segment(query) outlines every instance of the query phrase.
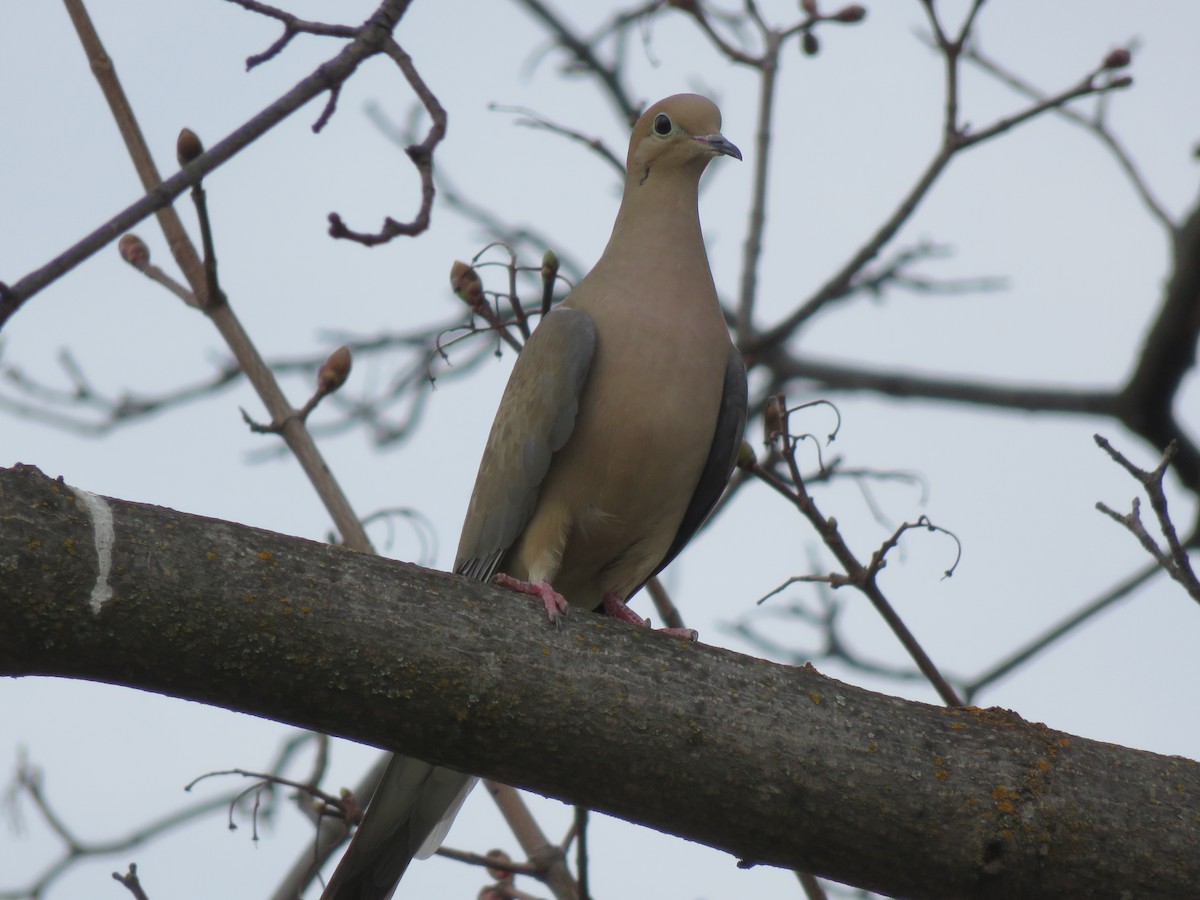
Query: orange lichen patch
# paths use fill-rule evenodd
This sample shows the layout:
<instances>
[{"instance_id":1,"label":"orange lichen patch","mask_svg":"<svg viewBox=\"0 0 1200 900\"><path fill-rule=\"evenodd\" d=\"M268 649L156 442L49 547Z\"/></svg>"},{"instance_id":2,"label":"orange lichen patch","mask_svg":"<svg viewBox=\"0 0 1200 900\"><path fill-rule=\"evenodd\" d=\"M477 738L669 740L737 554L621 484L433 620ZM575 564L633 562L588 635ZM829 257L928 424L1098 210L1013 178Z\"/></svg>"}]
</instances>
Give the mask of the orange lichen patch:
<instances>
[{"instance_id":1,"label":"orange lichen patch","mask_svg":"<svg viewBox=\"0 0 1200 900\"><path fill-rule=\"evenodd\" d=\"M1066 748L1071 746L1069 738L1064 737L1059 739L1058 743L1060 747Z\"/></svg>"},{"instance_id":2,"label":"orange lichen patch","mask_svg":"<svg viewBox=\"0 0 1200 900\"><path fill-rule=\"evenodd\" d=\"M262 560L267 561L273 559L273 554L269 551L263 550L258 552L257 556Z\"/></svg>"},{"instance_id":3,"label":"orange lichen patch","mask_svg":"<svg viewBox=\"0 0 1200 900\"><path fill-rule=\"evenodd\" d=\"M1038 769L1043 773L1049 772L1050 767L1049 761L1041 757L1036 764Z\"/></svg>"},{"instance_id":4,"label":"orange lichen patch","mask_svg":"<svg viewBox=\"0 0 1200 900\"><path fill-rule=\"evenodd\" d=\"M954 722L950 724L950 729L964 729L968 727L966 723L958 722Z\"/></svg>"},{"instance_id":5,"label":"orange lichen patch","mask_svg":"<svg viewBox=\"0 0 1200 900\"><path fill-rule=\"evenodd\" d=\"M810 691L808 696L813 703L819 705L823 702L820 694L815 691Z\"/></svg>"},{"instance_id":6,"label":"orange lichen patch","mask_svg":"<svg viewBox=\"0 0 1200 900\"><path fill-rule=\"evenodd\" d=\"M1015 808L1014 800L1017 795L1006 786L1002 785L996 785L991 792L992 797L996 804L996 808L999 812L1007 814L1014 812Z\"/></svg>"}]
</instances>

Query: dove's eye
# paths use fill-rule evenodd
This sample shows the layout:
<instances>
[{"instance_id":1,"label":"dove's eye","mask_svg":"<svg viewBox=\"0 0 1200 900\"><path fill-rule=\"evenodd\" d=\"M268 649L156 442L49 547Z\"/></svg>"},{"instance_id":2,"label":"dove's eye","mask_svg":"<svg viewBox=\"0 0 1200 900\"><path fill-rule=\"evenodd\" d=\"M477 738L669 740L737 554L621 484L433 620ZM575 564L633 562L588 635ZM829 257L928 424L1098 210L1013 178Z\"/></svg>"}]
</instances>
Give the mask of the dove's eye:
<instances>
[{"instance_id":1,"label":"dove's eye","mask_svg":"<svg viewBox=\"0 0 1200 900\"><path fill-rule=\"evenodd\" d=\"M672 123L669 117L665 114L660 114L655 117L653 125L653 129L656 134L660 136L666 136L672 133L673 129Z\"/></svg>"}]
</instances>

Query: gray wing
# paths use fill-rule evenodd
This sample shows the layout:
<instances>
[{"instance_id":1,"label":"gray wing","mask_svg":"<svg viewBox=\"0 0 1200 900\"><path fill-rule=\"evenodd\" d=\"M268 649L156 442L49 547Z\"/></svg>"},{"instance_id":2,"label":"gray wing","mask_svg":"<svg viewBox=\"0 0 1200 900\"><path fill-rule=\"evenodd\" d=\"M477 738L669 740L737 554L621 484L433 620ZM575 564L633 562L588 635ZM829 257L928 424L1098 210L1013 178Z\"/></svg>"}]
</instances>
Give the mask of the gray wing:
<instances>
[{"instance_id":1,"label":"gray wing","mask_svg":"<svg viewBox=\"0 0 1200 900\"><path fill-rule=\"evenodd\" d=\"M733 346L729 356L713 440L698 483L675 536L667 552L651 576L656 575L666 567L692 538L710 514L726 487L735 464L743 436L747 415L747 380L744 362L739 350Z\"/></svg>"},{"instance_id":2,"label":"gray wing","mask_svg":"<svg viewBox=\"0 0 1200 900\"><path fill-rule=\"evenodd\" d=\"M570 438L593 357L596 341L594 324L588 315L580 310L560 307L549 313L530 337L512 370L483 454L456 555L455 572L483 580L489 579L528 523L553 456Z\"/></svg>"},{"instance_id":3,"label":"gray wing","mask_svg":"<svg viewBox=\"0 0 1200 900\"><path fill-rule=\"evenodd\" d=\"M547 315L530 338L514 366L488 438L460 540L455 572L486 580L491 576L506 550L516 541L531 515L554 453L566 443L573 429L580 399L594 353L595 329L589 316L575 309L559 308ZM436 849L476 778L398 755L389 764L353 840L323 895L323 900L387 900L413 857L423 857Z\"/></svg>"}]
</instances>

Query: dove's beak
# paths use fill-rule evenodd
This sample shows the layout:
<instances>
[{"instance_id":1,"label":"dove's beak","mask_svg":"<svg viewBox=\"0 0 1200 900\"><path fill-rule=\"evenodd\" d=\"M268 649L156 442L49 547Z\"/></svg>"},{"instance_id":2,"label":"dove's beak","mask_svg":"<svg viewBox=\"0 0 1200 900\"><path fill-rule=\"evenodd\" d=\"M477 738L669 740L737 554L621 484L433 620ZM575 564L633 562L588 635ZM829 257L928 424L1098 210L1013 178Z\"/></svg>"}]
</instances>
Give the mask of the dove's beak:
<instances>
[{"instance_id":1,"label":"dove's beak","mask_svg":"<svg viewBox=\"0 0 1200 900\"><path fill-rule=\"evenodd\" d=\"M704 143L711 148L714 155L725 155L733 157L740 161L743 157L741 151L732 143L719 133L716 133L697 137L696 139Z\"/></svg>"}]
</instances>

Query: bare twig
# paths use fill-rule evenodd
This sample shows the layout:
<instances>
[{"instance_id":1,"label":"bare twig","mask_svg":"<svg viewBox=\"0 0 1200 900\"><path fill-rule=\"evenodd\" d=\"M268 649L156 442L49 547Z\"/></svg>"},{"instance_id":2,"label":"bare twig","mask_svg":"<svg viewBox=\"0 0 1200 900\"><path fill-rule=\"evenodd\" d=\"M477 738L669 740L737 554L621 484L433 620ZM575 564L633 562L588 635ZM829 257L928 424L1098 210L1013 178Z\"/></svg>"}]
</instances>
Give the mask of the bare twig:
<instances>
[{"instance_id":1,"label":"bare twig","mask_svg":"<svg viewBox=\"0 0 1200 900\"><path fill-rule=\"evenodd\" d=\"M334 25L304 20L294 15L256 0L227 0L249 11L277 20L283 24L284 30L280 38L266 50L247 59L245 67L249 70L275 57L299 34L309 34L352 39L356 36L356 29L348 26Z\"/></svg>"},{"instance_id":2,"label":"bare twig","mask_svg":"<svg viewBox=\"0 0 1200 900\"><path fill-rule=\"evenodd\" d=\"M666 628L682 628L686 627L682 616L665 587L657 576L652 576L646 583L645 587L654 604L657 615Z\"/></svg>"},{"instance_id":3,"label":"bare twig","mask_svg":"<svg viewBox=\"0 0 1200 900\"><path fill-rule=\"evenodd\" d=\"M242 791L229 792L185 807L144 823L123 836L91 842L78 836L59 814L45 792L41 774L37 768L22 760L15 775L14 796L25 796L32 802L43 822L57 835L63 846L60 854L26 885L20 889L0 890L0 897L15 898L43 896L58 879L82 860L126 853L198 820L227 809L242 795ZM281 771L297 748L315 736L303 732L285 743L268 770L273 773Z\"/></svg>"},{"instance_id":4,"label":"bare twig","mask_svg":"<svg viewBox=\"0 0 1200 900\"><path fill-rule=\"evenodd\" d=\"M1130 154L1099 115L1089 117L1078 112L1072 107L1063 106L1055 109L1055 114L1070 122L1091 132L1111 152L1150 215L1172 234L1177 230L1177 226L1160 200L1154 195L1147 180ZM963 52L963 58L1027 98L1039 102L1047 99L1044 92L982 52L977 44L972 44ZM1126 47L1127 52L1132 53L1132 47Z\"/></svg>"},{"instance_id":5,"label":"bare twig","mask_svg":"<svg viewBox=\"0 0 1200 900\"><path fill-rule=\"evenodd\" d=\"M329 215L329 233L336 238L344 238L369 246L385 243L398 236L412 236L420 234L428 228L435 194L433 175L433 153L446 134L447 115L437 98L423 80L408 54L388 33L382 37L382 51L395 62L430 117L431 124L423 141L407 146L405 150L420 176L422 200L415 217L405 224L387 216L381 229L373 234L350 230L336 212Z\"/></svg>"},{"instance_id":6,"label":"bare twig","mask_svg":"<svg viewBox=\"0 0 1200 900\"><path fill-rule=\"evenodd\" d=\"M151 214L158 213L163 228L170 235L183 235L182 226L169 204L179 195L314 98L352 75L363 61L381 51L389 23L392 27L412 0L385 0L347 46L275 101L168 179L161 180L147 153L131 151L147 194L46 264L10 285L0 284L0 328L25 302ZM81 0L64 0L107 98L128 145L145 144L111 64L85 12ZM189 242L180 244L171 241L171 248L190 285L201 284L201 259Z\"/></svg>"},{"instance_id":7,"label":"bare twig","mask_svg":"<svg viewBox=\"0 0 1200 900\"><path fill-rule=\"evenodd\" d=\"M540 877L559 900L574 900L578 895L578 884L567 869L562 848L551 843L532 816L514 788L489 780L484 783L530 861L541 872Z\"/></svg>"},{"instance_id":8,"label":"bare twig","mask_svg":"<svg viewBox=\"0 0 1200 900\"><path fill-rule=\"evenodd\" d=\"M149 900L148 896L144 890L137 875L137 867L135 863L130 863L126 875L116 872L112 873L112 878L127 888L134 897L138 900Z\"/></svg>"},{"instance_id":9,"label":"bare twig","mask_svg":"<svg viewBox=\"0 0 1200 900\"><path fill-rule=\"evenodd\" d=\"M806 489L795 458L795 444L788 429L788 410L782 398L777 398L775 408L780 419L779 433L784 457L791 475L790 485L755 462L748 466L749 471L790 501L810 522L843 568L844 574L813 577L834 586L851 585L867 596L922 672L947 705L957 706L963 704L954 688L950 685L895 611L878 586L876 579L878 571L883 567L887 552L910 525L903 526L877 550L868 566L861 564L842 537L835 520L822 515Z\"/></svg>"},{"instance_id":10,"label":"bare twig","mask_svg":"<svg viewBox=\"0 0 1200 900\"><path fill-rule=\"evenodd\" d=\"M866 265L879 254L910 218L954 157L961 152L1000 135L1049 111L1058 109L1075 99L1128 87L1132 80L1125 77L1099 78L1111 68L1107 60L1074 85L1058 93L1032 103L1028 108L977 130L970 130L961 123L959 105L959 62L975 19L982 6L982 0L975 0L958 34L952 39L947 36L931 2L924 3L945 66L942 133L942 144L913 186L888 218L848 261L809 298L778 323L743 342L744 350L752 355L784 341L802 324L830 303L849 296L858 277Z\"/></svg>"},{"instance_id":11,"label":"bare twig","mask_svg":"<svg viewBox=\"0 0 1200 900\"><path fill-rule=\"evenodd\" d=\"M1000 662L963 685L965 697L968 703L972 702L980 691L1028 662L1063 638L1077 630L1081 625L1117 602L1128 597L1162 571L1161 567L1156 563L1141 570L1105 592L1024 646L1013 652Z\"/></svg>"},{"instance_id":12,"label":"bare twig","mask_svg":"<svg viewBox=\"0 0 1200 900\"><path fill-rule=\"evenodd\" d=\"M539 253L546 251L554 243L545 235L529 225L517 225L504 219L494 211L473 201L447 177L444 171L435 170L435 183L442 206L453 210L484 229L487 239L497 241L518 252L524 247L529 247ZM415 127L412 115L404 125L399 125L388 116L378 104L371 102L365 108L367 117L389 141L401 148L415 142ZM575 281L583 275L583 267L570 256L561 256L561 266Z\"/></svg>"},{"instance_id":13,"label":"bare twig","mask_svg":"<svg viewBox=\"0 0 1200 900\"><path fill-rule=\"evenodd\" d=\"M568 52L577 64L596 76L624 119L631 123L636 119L639 107L630 99L630 95L621 81L621 75L618 67L601 62L592 45L574 33L559 16L540 0L519 0L554 36L557 43Z\"/></svg>"},{"instance_id":14,"label":"bare twig","mask_svg":"<svg viewBox=\"0 0 1200 900\"><path fill-rule=\"evenodd\" d=\"M807 900L827 900L827 894L817 877L804 871L796 870L795 873L800 884L805 893Z\"/></svg>"},{"instance_id":15,"label":"bare twig","mask_svg":"<svg viewBox=\"0 0 1200 900\"><path fill-rule=\"evenodd\" d=\"M625 174L625 162L604 143L600 138L552 121L527 107L519 106L510 106L494 103L487 107L493 111L517 115L516 124L562 136L571 141L584 145L612 167L622 180Z\"/></svg>"},{"instance_id":16,"label":"bare twig","mask_svg":"<svg viewBox=\"0 0 1200 900\"><path fill-rule=\"evenodd\" d=\"M1134 497L1130 513L1122 515L1101 502L1096 503L1097 509L1129 530L1164 571L1184 588L1192 598L1200 602L1200 581L1192 567L1187 548L1180 540L1169 513L1163 482L1166 473L1177 452L1177 444L1173 441L1167 446L1158 465L1152 470L1145 470L1135 465L1098 433L1093 439L1112 459L1138 481L1146 492L1167 548L1160 548L1156 540L1149 534L1140 516L1140 500Z\"/></svg>"}]
</instances>

